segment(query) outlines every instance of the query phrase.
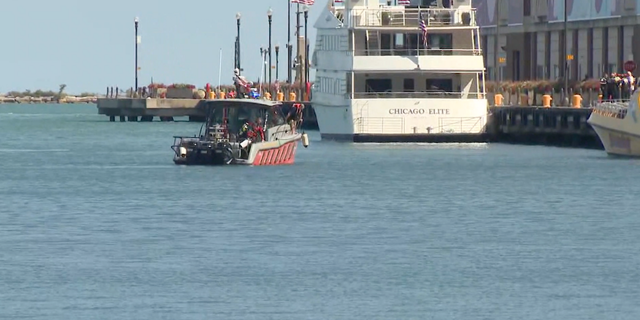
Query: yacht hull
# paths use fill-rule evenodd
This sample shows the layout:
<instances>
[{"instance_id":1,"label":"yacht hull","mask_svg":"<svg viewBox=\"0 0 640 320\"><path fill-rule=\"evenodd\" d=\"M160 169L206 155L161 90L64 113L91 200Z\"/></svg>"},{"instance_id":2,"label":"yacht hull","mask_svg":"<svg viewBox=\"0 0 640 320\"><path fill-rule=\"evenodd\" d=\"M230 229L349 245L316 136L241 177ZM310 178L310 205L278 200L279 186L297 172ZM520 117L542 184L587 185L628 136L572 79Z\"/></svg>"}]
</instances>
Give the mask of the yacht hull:
<instances>
[{"instance_id":1,"label":"yacht hull","mask_svg":"<svg viewBox=\"0 0 640 320\"><path fill-rule=\"evenodd\" d=\"M487 121L487 102L483 99L381 99L377 100L351 100L344 106L329 106L314 102L314 108L317 118L322 140L326 140L352 142L399 143L405 142L410 143L420 142L431 143L461 143L488 142L488 137L485 129Z\"/></svg>"},{"instance_id":2,"label":"yacht hull","mask_svg":"<svg viewBox=\"0 0 640 320\"><path fill-rule=\"evenodd\" d=\"M603 145L606 152L611 155L636 157L640 157L640 91L636 91L631 99L626 103L607 102L596 105L590 115L587 121L595 131Z\"/></svg>"},{"instance_id":3,"label":"yacht hull","mask_svg":"<svg viewBox=\"0 0 640 320\"><path fill-rule=\"evenodd\" d=\"M343 135L325 134L321 134L321 139L325 140L345 142L366 143L483 143L490 142L490 136L484 133L461 133L459 134L350 134Z\"/></svg>"},{"instance_id":4,"label":"yacht hull","mask_svg":"<svg viewBox=\"0 0 640 320\"><path fill-rule=\"evenodd\" d=\"M599 125L591 124L601 141L604 147L606 152L610 155L633 157L640 157L640 136L633 134L613 129L607 128Z\"/></svg>"}]
</instances>

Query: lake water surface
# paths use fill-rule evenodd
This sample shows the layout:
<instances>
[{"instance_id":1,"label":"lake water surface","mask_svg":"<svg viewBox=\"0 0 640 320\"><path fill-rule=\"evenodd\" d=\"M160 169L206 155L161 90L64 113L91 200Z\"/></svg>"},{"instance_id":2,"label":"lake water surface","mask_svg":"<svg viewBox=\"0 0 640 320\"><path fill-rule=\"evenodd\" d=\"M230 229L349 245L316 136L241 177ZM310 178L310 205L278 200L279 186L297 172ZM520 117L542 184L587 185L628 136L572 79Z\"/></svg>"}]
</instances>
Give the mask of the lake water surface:
<instances>
[{"instance_id":1,"label":"lake water surface","mask_svg":"<svg viewBox=\"0 0 640 320\"><path fill-rule=\"evenodd\" d=\"M110 123L107 117L98 115L94 105L0 105L0 251L0 319L526 319L638 319L640 312L640 160L610 158L602 151L523 146L475 144L356 144L323 142L315 132L309 149L299 148L295 165L267 167L185 167L172 164L171 136L196 133L198 123Z\"/></svg>"}]
</instances>

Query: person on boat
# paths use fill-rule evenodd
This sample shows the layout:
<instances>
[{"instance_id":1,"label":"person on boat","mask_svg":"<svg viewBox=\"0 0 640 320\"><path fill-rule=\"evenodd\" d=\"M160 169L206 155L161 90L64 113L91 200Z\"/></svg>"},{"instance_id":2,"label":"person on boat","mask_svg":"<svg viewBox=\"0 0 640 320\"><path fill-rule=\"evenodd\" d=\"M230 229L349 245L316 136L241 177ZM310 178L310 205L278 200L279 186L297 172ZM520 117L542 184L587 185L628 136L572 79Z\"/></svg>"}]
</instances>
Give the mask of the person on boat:
<instances>
[{"instance_id":1,"label":"person on boat","mask_svg":"<svg viewBox=\"0 0 640 320\"><path fill-rule=\"evenodd\" d=\"M609 98L608 89L607 84L609 79L607 78L609 77L608 74L604 74L600 79L600 89L603 101L604 100L608 100Z\"/></svg>"},{"instance_id":2,"label":"person on boat","mask_svg":"<svg viewBox=\"0 0 640 320\"><path fill-rule=\"evenodd\" d=\"M290 126L292 133L296 133L296 129L302 122L302 117L304 106L303 104L295 103L291 108L288 113L286 119L286 121Z\"/></svg>"},{"instance_id":3,"label":"person on boat","mask_svg":"<svg viewBox=\"0 0 640 320\"><path fill-rule=\"evenodd\" d=\"M247 119L241 127L238 136L239 140L237 141L241 141L240 145L242 148L246 148L255 140L256 136L256 132L254 129L254 124L252 123Z\"/></svg>"},{"instance_id":4,"label":"person on boat","mask_svg":"<svg viewBox=\"0 0 640 320\"><path fill-rule=\"evenodd\" d=\"M265 141L265 134L264 129L262 125L262 120L259 116L253 125L252 131L255 133L255 138L256 142L260 142Z\"/></svg>"},{"instance_id":5,"label":"person on boat","mask_svg":"<svg viewBox=\"0 0 640 320\"><path fill-rule=\"evenodd\" d=\"M635 79L631 71L627 71L626 78L625 76L626 84L626 99L630 99L632 95L635 90Z\"/></svg>"},{"instance_id":6,"label":"person on boat","mask_svg":"<svg viewBox=\"0 0 640 320\"><path fill-rule=\"evenodd\" d=\"M237 98L245 98L245 95L249 93L253 84L252 82L248 81L245 77L240 75L240 72L238 68L235 68L234 71L233 81L236 88L237 96Z\"/></svg>"},{"instance_id":7,"label":"person on boat","mask_svg":"<svg viewBox=\"0 0 640 320\"><path fill-rule=\"evenodd\" d=\"M607 87L606 85L607 91L607 100L609 101L613 101L618 99L617 95L618 91L618 87L619 83L618 84L619 79L616 79L616 75L615 73L611 73L607 80Z\"/></svg>"},{"instance_id":8,"label":"person on boat","mask_svg":"<svg viewBox=\"0 0 640 320\"><path fill-rule=\"evenodd\" d=\"M251 139L255 137L254 126L252 122L247 119L243 125L242 125L240 130L239 137L243 139Z\"/></svg>"}]
</instances>

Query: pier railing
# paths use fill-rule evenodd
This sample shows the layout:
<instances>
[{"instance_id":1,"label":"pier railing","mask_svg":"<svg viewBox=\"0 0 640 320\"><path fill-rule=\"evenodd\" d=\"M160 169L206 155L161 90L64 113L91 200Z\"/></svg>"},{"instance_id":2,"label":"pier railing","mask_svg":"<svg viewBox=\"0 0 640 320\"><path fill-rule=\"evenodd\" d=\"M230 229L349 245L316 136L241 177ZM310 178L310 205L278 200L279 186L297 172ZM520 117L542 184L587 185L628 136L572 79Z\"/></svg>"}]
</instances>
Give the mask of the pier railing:
<instances>
[{"instance_id":1,"label":"pier railing","mask_svg":"<svg viewBox=\"0 0 640 320\"><path fill-rule=\"evenodd\" d=\"M612 101L609 101L594 103L592 107L593 108L592 112L600 115L605 116L621 119L625 117L628 111L629 100L616 100Z\"/></svg>"},{"instance_id":2,"label":"pier railing","mask_svg":"<svg viewBox=\"0 0 640 320\"><path fill-rule=\"evenodd\" d=\"M455 92L433 91L428 91L426 92L355 92L353 99L410 99L412 98L417 99L483 99L485 95L481 93L473 92Z\"/></svg>"},{"instance_id":3,"label":"pier railing","mask_svg":"<svg viewBox=\"0 0 640 320\"><path fill-rule=\"evenodd\" d=\"M352 9L349 16L349 27L356 28L383 27L418 28L421 18L424 20L427 27L463 27L476 26L476 10L469 7L456 9L440 8L406 8L402 6L398 6L388 7L384 6L379 8L370 8Z\"/></svg>"},{"instance_id":4,"label":"pier railing","mask_svg":"<svg viewBox=\"0 0 640 320\"><path fill-rule=\"evenodd\" d=\"M482 55L482 50L478 49L419 49L415 48L413 49L368 49L348 51L349 55L351 53L355 56L475 56Z\"/></svg>"}]
</instances>

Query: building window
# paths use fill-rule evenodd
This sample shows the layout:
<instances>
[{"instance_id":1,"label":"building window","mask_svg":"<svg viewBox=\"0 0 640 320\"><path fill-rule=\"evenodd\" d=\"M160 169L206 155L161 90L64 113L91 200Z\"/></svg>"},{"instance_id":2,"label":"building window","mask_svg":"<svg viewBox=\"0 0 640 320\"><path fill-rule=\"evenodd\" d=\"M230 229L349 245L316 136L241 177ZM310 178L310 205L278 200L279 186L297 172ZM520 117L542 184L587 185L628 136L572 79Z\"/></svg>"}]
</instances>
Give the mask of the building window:
<instances>
[{"instance_id":1,"label":"building window","mask_svg":"<svg viewBox=\"0 0 640 320\"><path fill-rule=\"evenodd\" d=\"M524 0L523 3L523 16L527 17L530 16L531 16L531 0Z\"/></svg>"}]
</instances>

